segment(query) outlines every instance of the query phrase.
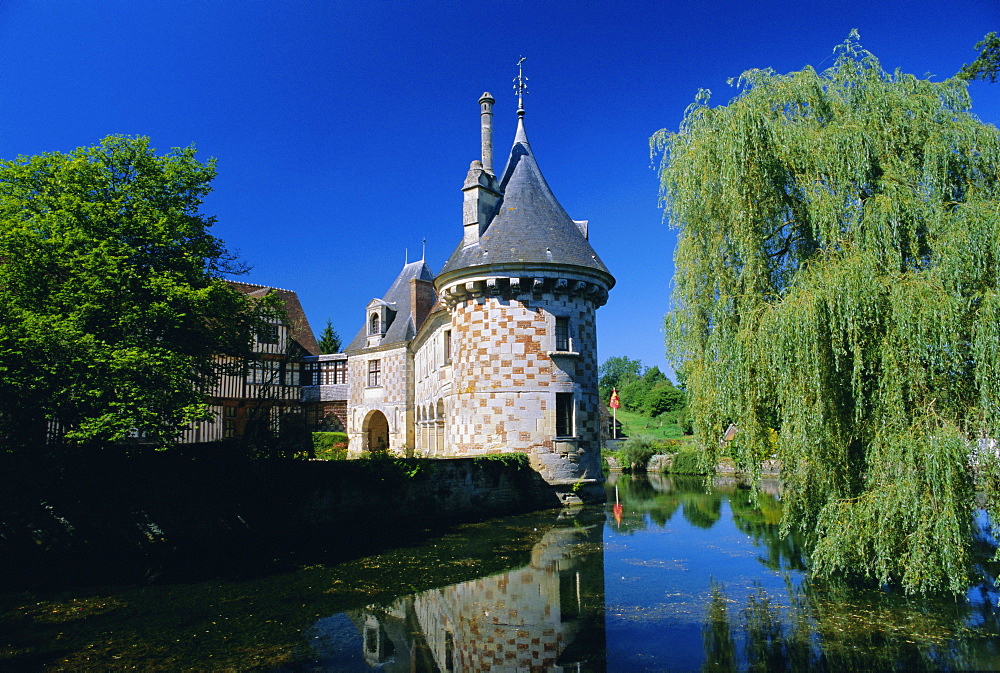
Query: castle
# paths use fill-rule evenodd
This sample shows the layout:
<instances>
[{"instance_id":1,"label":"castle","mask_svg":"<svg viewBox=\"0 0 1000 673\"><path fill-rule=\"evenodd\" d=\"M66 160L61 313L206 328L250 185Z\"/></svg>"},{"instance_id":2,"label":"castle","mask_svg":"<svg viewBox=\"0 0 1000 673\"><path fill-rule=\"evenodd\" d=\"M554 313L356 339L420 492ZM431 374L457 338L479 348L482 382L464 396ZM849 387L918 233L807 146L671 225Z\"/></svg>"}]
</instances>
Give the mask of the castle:
<instances>
[{"instance_id":1,"label":"castle","mask_svg":"<svg viewBox=\"0 0 1000 673\"><path fill-rule=\"evenodd\" d=\"M492 97L486 92L480 99L482 158L471 163L463 188L463 232L457 247L436 276L423 260L406 264L384 295L366 304L363 325L346 349L348 390L347 421L351 453L386 451L399 455L468 456L514 451L527 453L534 468L551 484L579 488L600 483L600 402L597 384L596 310L605 303L615 280L588 242L588 221L573 221L559 203L541 174L525 131L523 99L519 105L516 136L502 174L494 173L492 157Z\"/></svg>"},{"instance_id":2,"label":"castle","mask_svg":"<svg viewBox=\"0 0 1000 673\"><path fill-rule=\"evenodd\" d=\"M525 132L523 99L519 105L516 136L504 169L498 177L492 162L492 97L486 92L480 99L482 157L471 164L463 186L463 228L458 246L436 276L424 260L406 264L384 295L366 303L361 328L342 353L321 355L295 292L237 282L233 287L256 298L275 293L286 309L287 320L275 318L268 332L257 336L256 355L243 376L225 376L212 397L212 412L223 421L196 423L184 432L183 442L231 440L257 431L279 437L290 424L349 433L349 455L384 452L405 456L450 457L509 452L527 453L533 468L565 498L603 498L600 454L601 410L597 381L596 309L605 304L615 280L588 242L588 222L572 220L556 199L540 171Z\"/></svg>"}]
</instances>

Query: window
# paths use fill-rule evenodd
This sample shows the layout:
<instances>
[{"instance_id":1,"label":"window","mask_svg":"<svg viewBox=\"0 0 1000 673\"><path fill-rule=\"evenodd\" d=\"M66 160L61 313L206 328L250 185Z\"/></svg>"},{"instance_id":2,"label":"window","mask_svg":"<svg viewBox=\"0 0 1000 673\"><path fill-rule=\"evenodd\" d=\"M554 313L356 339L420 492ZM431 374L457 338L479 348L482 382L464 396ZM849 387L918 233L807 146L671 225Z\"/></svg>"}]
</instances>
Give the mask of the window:
<instances>
[{"instance_id":1,"label":"window","mask_svg":"<svg viewBox=\"0 0 1000 673\"><path fill-rule=\"evenodd\" d=\"M443 334L443 361L445 365L451 364L452 359L451 348L451 330L446 330Z\"/></svg>"},{"instance_id":2,"label":"window","mask_svg":"<svg viewBox=\"0 0 1000 673\"><path fill-rule=\"evenodd\" d=\"M555 330L555 350L560 351L570 351L569 318L565 317L556 317Z\"/></svg>"},{"instance_id":3,"label":"window","mask_svg":"<svg viewBox=\"0 0 1000 673\"><path fill-rule=\"evenodd\" d=\"M451 673L455 670L454 661L454 637L452 631L445 631L445 654L444 669L446 673Z\"/></svg>"},{"instance_id":4,"label":"window","mask_svg":"<svg viewBox=\"0 0 1000 673\"><path fill-rule=\"evenodd\" d=\"M237 408L234 406L225 406L223 409L223 437L227 439L236 438L236 426Z\"/></svg>"},{"instance_id":5,"label":"window","mask_svg":"<svg viewBox=\"0 0 1000 673\"><path fill-rule=\"evenodd\" d=\"M274 324L268 324L259 330L257 337L259 343L275 344L279 343L279 338L278 325Z\"/></svg>"},{"instance_id":6,"label":"window","mask_svg":"<svg viewBox=\"0 0 1000 673\"><path fill-rule=\"evenodd\" d=\"M301 373L300 385L305 386L317 385L317 375L318 363L312 362L306 362L308 363L303 363Z\"/></svg>"},{"instance_id":7,"label":"window","mask_svg":"<svg viewBox=\"0 0 1000 673\"><path fill-rule=\"evenodd\" d=\"M376 335L380 334L380 321L379 317L377 313L373 313L371 316L369 326L369 335Z\"/></svg>"},{"instance_id":8,"label":"window","mask_svg":"<svg viewBox=\"0 0 1000 673\"><path fill-rule=\"evenodd\" d=\"M575 436L574 417L574 397L572 393L556 393L556 435L560 437L568 437Z\"/></svg>"},{"instance_id":9,"label":"window","mask_svg":"<svg viewBox=\"0 0 1000 673\"><path fill-rule=\"evenodd\" d=\"M380 378L380 360L370 360L368 364L368 387L377 387L381 385Z\"/></svg>"},{"instance_id":10,"label":"window","mask_svg":"<svg viewBox=\"0 0 1000 673\"><path fill-rule=\"evenodd\" d=\"M309 362L303 364L301 382L303 386L343 384L347 382L347 360L335 360L333 361Z\"/></svg>"},{"instance_id":11,"label":"window","mask_svg":"<svg viewBox=\"0 0 1000 673\"><path fill-rule=\"evenodd\" d=\"M251 384L264 385L268 384L277 385L281 383L281 362L272 360L258 360L250 363L247 380Z\"/></svg>"}]
</instances>

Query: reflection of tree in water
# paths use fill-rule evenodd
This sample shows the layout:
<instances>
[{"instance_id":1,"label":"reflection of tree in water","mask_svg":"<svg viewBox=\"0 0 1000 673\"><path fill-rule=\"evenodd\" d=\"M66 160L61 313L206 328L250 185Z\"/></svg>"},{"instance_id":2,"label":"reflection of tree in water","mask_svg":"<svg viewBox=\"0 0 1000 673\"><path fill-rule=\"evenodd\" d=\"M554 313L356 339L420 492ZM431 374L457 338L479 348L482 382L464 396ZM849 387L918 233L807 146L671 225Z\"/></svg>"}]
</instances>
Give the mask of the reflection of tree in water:
<instances>
[{"instance_id":1,"label":"reflection of tree in water","mask_svg":"<svg viewBox=\"0 0 1000 673\"><path fill-rule=\"evenodd\" d=\"M608 502L613 504L617 497L624 506L621 521L613 524L616 531L627 535L647 529L646 514L655 523L661 527L671 518L680 503L675 497L657 492L645 478L624 474L614 474L606 486Z\"/></svg>"},{"instance_id":2,"label":"reflection of tree in water","mask_svg":"<svg viewBox=\"0 0 1000 673\"><path fill-rule=\"evenodd\" d=\"M780 525L782 510L777 482L762 482L759 488L751 489L735 479L727 478L708 479L697 477L675 477L658 474L646 475L618 475L608 492L609 501L614 502L614 486L618 487L620 500L626 505L623 519L616 529L627 534L646 529L647 520L663 528L679 509L685 521L698 528L709 529L721 519L723 501L729 500L734 522L738 529L748 535L762 551L759 561L768 568L776 570L789 569L805 571L806 563L802 546L798 535L781 536Z\"/></svg>"},{"instance_id":3,"label":"reflection of tree in water","mask_svg":"<svg viewBox=\"0 0 1000 673\"><path fill-rule=\"evenodd\" d=\"M782 535L780 529L782 511L781 504L776 495L759 490L754 490L737 486L730 492L729 499L734 523L737 528L752 538L757 547L762 547L763 555L758 557L759 561L768 568L774 570L791 569L805 572L807 568L803 547L799 534Z\"/></svg>"},{"instance_id":4,"label":"reflection of tree in water","mask_svg":"<svg viewBox=\"0 0 1000 673\"><path fill-rule=\"evenodd\" d=\"M843 583L805 584L799 589L789 586L790 607L779 606L759 585L737 613L722 586L713 582L707 617L702 629L705 660L702 670L717 673L740 670L761 671L893 670L910 671L994 669L1000 652L995 635L1000 625L994 599L970 605L949 599L910 599L886 592L865 590Z\"/></svg>"},{"instance_id":5,"label":"reflection of tree in water","mask_svg":"<svg viewBox=\"0 0 1000 673\"><path fill-rule=\"evenodd\" d=\"M614 486L618 487L620 500L626 505L622 523L616 527L620 532L629 533L646 529L647 525L645 517L661 528L665 526L679 509L686 520L694 526L707 529L712 527L721 515L722 493L706 492L705 481L697 477L673 479L654 474L648 476L619 474L608 492L609 502L614 502Z\"/></svg>"},{"instance_id":6,"label":"reflection of tree in water","mask_svg":"<svg viewBox=\"0 0 1000 673\"><path fill-rule=\"evenodd\" d=\"M683 506L682 514L685 519L694 526L703 529L709 529L721 518L722 493L713 492L708 494L687 492L682 498Z\"/></svg>"},{"instance_id":7,"label":"reflection of tree in water","mask_svg":"<svg viewBox=\"0 0 1000 673\"><path fill-rule=\"evenodd\" d=\"M787 592L773 598L759 585L741 606L729 598L721 585L713 584L703 632L706 671L877 670L918 671L960 669L1000 670L1000 609L996 608L998 596L993 580L997 575L997 564L989 560L995 549L987 522L979 522L980 536L974 545L982 584L968 594L969 602L940 598L909 599L891 591L868 590L849 582L786 581ZM678 511L693 525L708 528L718 521L723 498L729 501L735 525L761 548L760 563L776 571L806 571L806 558L797 536L780 535L782 508L777 485L763 483L755 490L740 485L736 480L716 479L709 493L704 481L653 475L622 476L617 482L626 513L622 528L640 529L650 522L664 527Z\"/></svg>"}]
</instances>

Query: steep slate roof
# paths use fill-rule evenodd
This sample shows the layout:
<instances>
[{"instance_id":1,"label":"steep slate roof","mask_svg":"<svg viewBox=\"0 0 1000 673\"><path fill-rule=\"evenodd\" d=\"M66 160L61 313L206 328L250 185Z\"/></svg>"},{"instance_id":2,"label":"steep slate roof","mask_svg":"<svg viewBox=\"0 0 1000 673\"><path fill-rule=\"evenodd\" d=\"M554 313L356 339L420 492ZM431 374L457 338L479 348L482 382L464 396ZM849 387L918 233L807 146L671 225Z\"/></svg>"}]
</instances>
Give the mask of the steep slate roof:
<instances>
[{"instance_id":1,"label":"steep slate roof","mask_svg":"<svg viewBox=\"0 0 1000 673\"><path fill-rule=\"evenodd\" d=\"M295 342L309 355L319 355L319 348L312 330L297 295L294 291L235 281L227 280L236 290L252 298L262 298L272 293L276 294L281 300L290 323L290 337Z\"/></svg>"},{"instance_id":2,"label":"steep slate roof","mask_svg":"<svg viewBox=\"0 0 1000 673\"><path fill-rule=\"evenodd\" d=\"M395 312L395 316L381 340L380 346L410 341L416 333L413 317L413 308L410 299L410 280L414 278L433 282L434 275L424 261L420 260L405 265L400 273L380 301L390 306ZM367 343L367 319L362 327L344 351L348 352L365 348Z\"/></svg>"},{"instance_id":3,"label":"steep slate roof","mask_svg":"<svg viewBox=\"0 0 1000 673\"><path fill-rule=\"evenodd\" d=\"M490 264L521 263L551 263L568 264L593 269L610 274L583 234L559 203L541 174L526 137L522 118L518 122L517 134L500 184L504 195L492 220L477 242L467 246L460 243L442 269L441 275L460 269Z\"/></svg>"}]
</instances>

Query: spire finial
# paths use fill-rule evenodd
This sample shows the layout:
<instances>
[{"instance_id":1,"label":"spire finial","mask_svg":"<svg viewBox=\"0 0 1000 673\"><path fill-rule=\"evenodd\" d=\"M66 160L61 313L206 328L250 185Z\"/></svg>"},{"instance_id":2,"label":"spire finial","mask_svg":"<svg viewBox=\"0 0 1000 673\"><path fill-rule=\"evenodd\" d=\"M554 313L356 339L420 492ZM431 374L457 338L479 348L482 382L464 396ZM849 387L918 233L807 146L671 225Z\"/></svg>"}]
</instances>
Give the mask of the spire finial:
<instances>
[{"instance_id":1,"label":"spire finial","mask_svg":"<svg viewBox=\"0 0 1000 673\"><path fill-rule=\"evenodd\" d=\"M426 247L426 238L425 238L423 239L422 240L422 252L421 261L425 261Z\"/></svg>"},{"instance_id":2,"label":"spire finial","mask_svg":"<svg viewBox=\"0 0 1000 673\"><path fill-rule=\"evenodd\" d=\"M518 116L523 117L525 113L523 102L523 95L529 93L527 86L528 78L523 76L523 69L522 65L526 58L526 57L521 56L517 64L519 72L518 77L514 79L514 90L518 98Z\"/></svg>"}]
</instances>

